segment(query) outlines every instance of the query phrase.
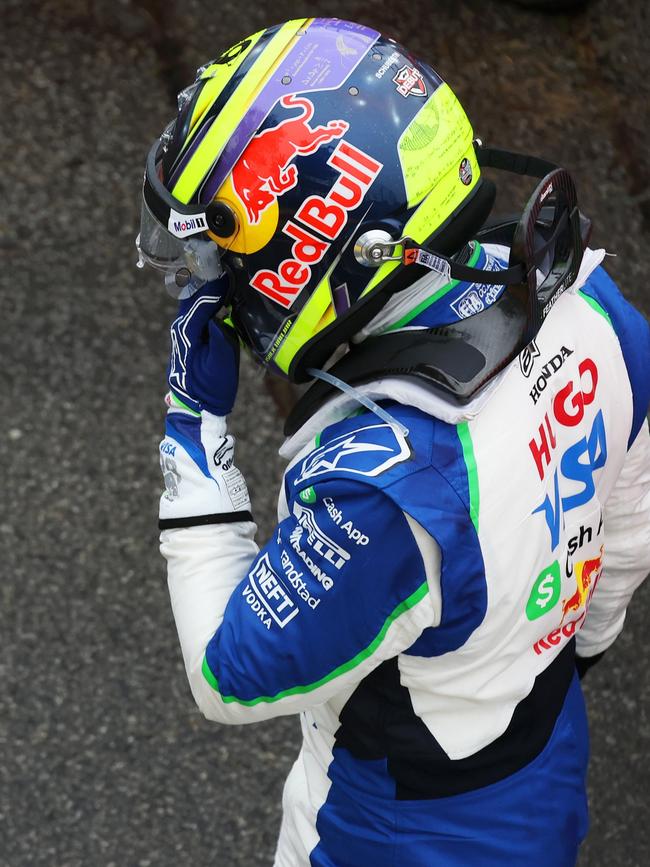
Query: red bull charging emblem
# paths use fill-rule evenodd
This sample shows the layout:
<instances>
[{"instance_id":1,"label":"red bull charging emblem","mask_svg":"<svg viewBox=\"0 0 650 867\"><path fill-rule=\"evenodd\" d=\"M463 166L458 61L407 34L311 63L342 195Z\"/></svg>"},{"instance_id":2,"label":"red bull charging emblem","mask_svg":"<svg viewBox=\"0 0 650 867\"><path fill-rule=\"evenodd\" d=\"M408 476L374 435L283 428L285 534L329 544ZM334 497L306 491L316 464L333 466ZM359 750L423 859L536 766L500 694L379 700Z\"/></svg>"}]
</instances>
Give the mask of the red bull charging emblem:
<instances>
[{"instance_id":1,"label":"red bull charging emblem","mask_svg":"<svg viewBox=\"0 0 650 867\"><path fill-rule=\"evenodd\" d=\"M602 572L603 547L601 547L598 557L580 562L575 563L574 572L576 583L576 590L572 595L562 600L562 614L559 626L551 631L543 638L537 641L533 646L535 653L539 655L548 650L571 638L578 629L582 628L587 612L588 606ZM578 616L572 618L574 614Z\"/></svg>"},{"instance_id":2,"label":"red bull charging emblem","mask_svg":"<svg viewBox=\"0 0 650 867\"><path fill-rule=\"evenodd\" d=\"M286 221L281 231L292 241L289 255L278 264L276 269L261 268L250 279L251 287L288 310L310 281L313 266L321 261L347 224L349 213L359 207L384 165L343 138L350 125L342 120L333 120L326 125L312 127L308 124L314 113L314 105L308 98L292 95L281 98L281 105L286 108L302 107L302 112L298 117L290 118L254 137L233 169L232 187L245 208L252 226L264 221L263 213L283 194L298 185L298 168L291 162L297 156L313 154L327 142L340 139L326 161L335 174L331 188L325 196L310 195L300 203L292 218Z\"/></svg>"},{"instance_id":3,"label":"red bull charging emblem","mask_svg":"<svg viewBox=\"0 0 650 867\"><path fill-rule=\"evenodd\" d=\"M343 136L350 126L344 120L334 120L323 126L310 127L309 123L314 113L314 104L307 98L288 94L279 101L284 108L300 108L302 112L298 116L281 121L277 126L263 131L251 140L233 169L232 182L236 194L245 208L250 223L254 225L258 223L263 212L280 196L298 184L298 172L292 161L296 156L313 154L324 144Z\"/></svg>"}]
</instances>

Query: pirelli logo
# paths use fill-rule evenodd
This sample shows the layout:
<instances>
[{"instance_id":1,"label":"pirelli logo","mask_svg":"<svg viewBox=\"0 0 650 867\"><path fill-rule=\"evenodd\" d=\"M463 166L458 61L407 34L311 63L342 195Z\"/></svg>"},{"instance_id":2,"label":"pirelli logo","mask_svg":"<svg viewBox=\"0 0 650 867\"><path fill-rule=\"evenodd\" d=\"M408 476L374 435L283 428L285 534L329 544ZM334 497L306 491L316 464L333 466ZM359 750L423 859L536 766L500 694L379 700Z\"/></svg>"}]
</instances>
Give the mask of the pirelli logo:
<instances>
[{"instance_id":1,"label":"pirelli logo","mask_svg":"<svg viewBox=\"0 0 650 867\"><path fill-rule=\"evenodd\" d=\"M301 527L306 531L306 540L313 550L333 565L336 569L340 569L350 558L350 554L341 547L322 531L318 525L313 511L297 502L293 502L293 513Z\"/></svg>"}]
</instances>

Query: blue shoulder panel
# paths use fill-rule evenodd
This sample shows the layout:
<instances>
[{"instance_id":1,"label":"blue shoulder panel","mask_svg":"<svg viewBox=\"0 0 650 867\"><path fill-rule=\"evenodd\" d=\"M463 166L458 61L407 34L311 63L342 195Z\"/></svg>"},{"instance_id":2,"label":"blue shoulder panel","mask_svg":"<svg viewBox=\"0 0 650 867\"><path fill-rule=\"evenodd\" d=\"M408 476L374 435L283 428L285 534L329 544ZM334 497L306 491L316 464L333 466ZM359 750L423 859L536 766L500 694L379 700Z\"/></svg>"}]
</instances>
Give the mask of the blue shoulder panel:
<instances>
[{"instance_id":1,"label":"blue shoulder panel","mask_svg":"<svg viewBox=\"0 0 650 867\"><path fill-rule=\"evenodd\" d=\"M322 481L313 475L307 480L315 482L289 498L289 516L279 524L273 538L257 556L246 577L231 595L222 624L209 643L206 652L207 678L226 700L247 704L275 701L291 694L307 693L357 666L380 646L392 622L429 593L422 559L403 512L382 491L350 478Z\"/></svg>"},{"instance_id":2,"label":"blue shoulder panel","mask_svg":"<svg viewBox=\"0 0 650 867\"><path fill-rule=\"evenodd\" d=\"M472 496L473 469L468 465L463 426L450 425L429 416L415 408L392 403L388 409L410 432L405 440L397 430L377 421L371 413L336 423L323 431L320 448L311 453L288 473L285 481L288 498L306 489L314 478L329 479L362 478L366 485L382 489L397 506L421 525L437 542L441 550L442 619L438 627L427 629L407 652L414 655L429 656L440 655L462 646L486 615L487 595L482 555L477 534L477 505Z\"/></svg>"},{"instance_id":3,"label":"blue shoulder panel","mask_svg":"<svg viewBox=\"0 0 650 867\"><path fill-rule=\"evenodd\" d=\"M633 422L628 445L628 449L636 437L647 414L650 403L650 327L644 316L623 297L614 281L602 267L597 267L580 291L584 295L596 302L611 323L620 343L631 386L633 398Z\"/></svg>"}]
</instances>

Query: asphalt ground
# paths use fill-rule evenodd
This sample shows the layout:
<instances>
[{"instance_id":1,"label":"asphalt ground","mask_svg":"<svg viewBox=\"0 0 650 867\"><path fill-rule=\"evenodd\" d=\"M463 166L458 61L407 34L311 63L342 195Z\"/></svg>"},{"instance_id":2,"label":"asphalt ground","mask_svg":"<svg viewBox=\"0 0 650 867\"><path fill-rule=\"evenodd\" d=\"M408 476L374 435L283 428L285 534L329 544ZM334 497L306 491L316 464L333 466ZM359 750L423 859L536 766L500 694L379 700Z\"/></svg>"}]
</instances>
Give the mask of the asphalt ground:
<instances>
[{"instance_id":1,"label":"asphalt ground","mask_svg":"<svg viewBox=\"0 0 650 867\"><path fill-rule=\"evenodd\" d=\"M173 114L173 94L192 79L194 68L253 30L302 14L340 15L375 26L429 60L455 88L483 141L546 155L574 171L583 208L595 220L594 242L617 254L607 264L629 297L650 314L647 280L650 223L648 6L645 0L595 0L581 14L549 16L494 0L420 2L210 3L105 2L4 0L0 13L1 166L0 193L2 403L5 414L0 472L5 481L1 512L0 864L4 867L165 867L191 865L269 865L277 832L283 779L298 750L298 722L287 719L241 728L216 728L202 719L188 693L167 598L163 564L157 550L158 442L163 428L167 326L174 309L154 277L136 271L134 249L143 163L147 148ZM592 826L580 865L649 865L648 772L650 646L646 640L650 585L637 592L623 636L585 683L592 730L590 789ZM281 464L276 452L281 439L278 410L259 374L246 362L232 427L239 436L238 463L248 479L263 541L271 531Z\"/></svg>"}]
</instances>

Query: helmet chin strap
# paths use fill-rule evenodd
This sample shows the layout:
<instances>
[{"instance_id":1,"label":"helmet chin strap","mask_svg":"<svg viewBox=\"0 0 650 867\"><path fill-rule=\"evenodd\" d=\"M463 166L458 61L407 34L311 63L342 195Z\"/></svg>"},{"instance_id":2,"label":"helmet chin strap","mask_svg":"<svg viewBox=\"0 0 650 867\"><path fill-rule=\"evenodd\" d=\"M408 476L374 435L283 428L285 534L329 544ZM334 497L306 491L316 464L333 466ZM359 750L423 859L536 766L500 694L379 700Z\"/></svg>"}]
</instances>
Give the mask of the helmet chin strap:
<instances>
[{"instance_id":1,"label":"helmet chin strap","mask_svg":"<svg viewBox=\"0 0 650 867\"><path fill-rule=\"evenodd\" d=\"M307 373L315 379L319 379L328 384L338 389L352 398L376 415L391 427L396 429L406 438L409 433L409 429L396 420L394 417L370 398L360 392L351 385L334 375L328 372L314 368L308 368Z\"/></svg>"}]
</instances>

